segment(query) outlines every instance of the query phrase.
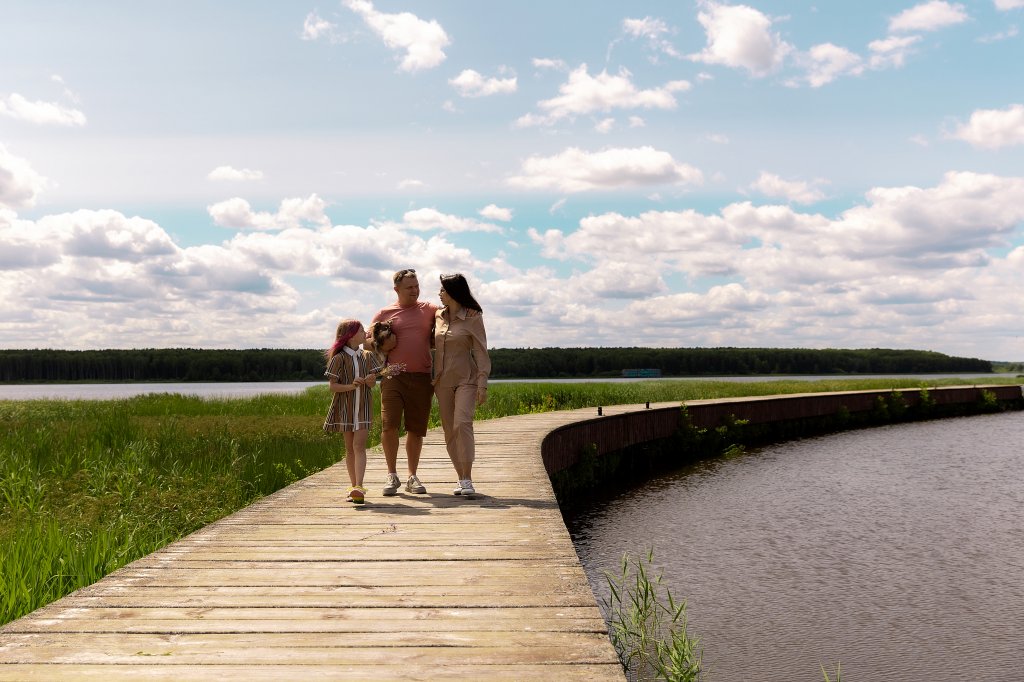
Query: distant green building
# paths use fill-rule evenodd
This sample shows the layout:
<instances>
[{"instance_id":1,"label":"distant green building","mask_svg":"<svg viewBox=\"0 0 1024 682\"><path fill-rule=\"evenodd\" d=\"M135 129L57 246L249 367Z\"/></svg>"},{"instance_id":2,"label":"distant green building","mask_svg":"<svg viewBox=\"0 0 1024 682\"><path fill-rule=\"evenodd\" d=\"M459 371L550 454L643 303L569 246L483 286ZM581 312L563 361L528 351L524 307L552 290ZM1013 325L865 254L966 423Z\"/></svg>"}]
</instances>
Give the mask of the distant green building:
<instances>
[{"instance_id":1,"label":"distant green building","mask_svg":"<svg viewBox=\"0 0 1024 682\"><path fill-rule=\"evenodd\" d=\"M662 374L660 369L654 368L647 369L622 369L622 376L625 378L659 378Z\"/></svg>"}]
</instances>

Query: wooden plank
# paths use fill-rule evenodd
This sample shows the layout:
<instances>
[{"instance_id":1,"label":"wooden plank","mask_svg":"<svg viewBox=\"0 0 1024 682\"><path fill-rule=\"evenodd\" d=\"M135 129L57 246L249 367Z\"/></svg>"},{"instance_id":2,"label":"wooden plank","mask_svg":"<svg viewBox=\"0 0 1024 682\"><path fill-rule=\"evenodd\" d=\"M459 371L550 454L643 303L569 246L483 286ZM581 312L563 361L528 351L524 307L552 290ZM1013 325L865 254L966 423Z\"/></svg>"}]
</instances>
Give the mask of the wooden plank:
<instances>
[{"instance_id":1,"label":"wooden plank","mask_svg":"<svg viewBox=\"0 0 1024 682\"><path fill-rule=\"evenodd\" d=\"M471 618L472 613L467 613L465 618L439 618L432 620L417 618L382 620L370 609L365 609L364 620L315 620L306 618L257 620L249 619L237 619L201 620L192 618L140 619L111 620L98 613L95 618L81 618L73 622L61 620L32 620L16 631L21 633L36 632L119 633L125 636L140 633L273 633L277 632L300 633L334 632L338 633L361 632L429 632L439 629L471 633L475 633L478 638L492 632L549 632L606 633L606 625L601 617L536 621L526 619L489 621L482 616ZM79 654L85 657L91 647L80 649ZM0 663L9 663L4 652ZM482 609L466 609L473 612Z\"/></svg>"},{"instance_id":2,"label":"wooden plank","mask_svg":"<svg viewBox=\"0 0 1024 682\"><path fill-rule=\"evenodd\" d=\"M531 680L556 680L568 682L600 682L625 679L619 662L587 665L551 663L528 665L467 665L463 664L433 665L428 658L413 664L393 664L387 662L387 653L381 655L381 662L371 665L348 666L308 664L304 665L283 665L243 666L213 665L209 666L169 665L162 661L150 662L129 666L124 665L32 664L0 667L0 682L32 682L59 679L82 681L157 680L173 682L214 679L220 682L233 682L336 681L376 679L393 680L450 680L485 679L495 682Z\"/></svg>"},{"instance_id":3,"label":"wooden plank","mask_svg":"<svg viewBox=\"0 0 1024 682\"><path fill-rule=\"evenodd\" d=\"M31 621L49 624L73 625L76 621L91 621L98 618L109 621L189 620L202 621L232 620L237 621L307 620L314 621L344 620L354 622L393 620L443 620L459 621L483 618L493 621L520 621L548 624L563 619L567 621L582 621L601 617L596 605L578 607L478 608L453 607L443 608L410 608L382 606L370 609L360 608L165 608L119 608L115 607L87 608L81 606L61 610Z\"/></svg>"},{"instance_id":4,"label":"wooden plank","mask_svg":"<svg viewBox=\"0 0 1024 682\"><path fill-rule=\"evenodd\" d=\"M132 665L147 657L166 657L163 665L266 665L297 664L370 665L379 662L378 648L392 648L390 663L414 663L428 659L432 665L468 664L479 665L540 663L558 656L570 664L602 663L607 637L602 633L494 632L483 642L471 633L403 632L399 633L287 633L168 635L141 634L127 639L118 634L22 635L3 646L12 652L11 658L18 663L63 663ZM563 646L571 649L565 655L557 653Z\"/></svg>"},{"instance_id":5,"label":"wooden plank","mask_svg":"<svg viewBox=\"0 0 1024 682\"><path fill-rule=\"evenodd\" d=\"M186 634L141 634L129 639L121 638L118 633L85 634L81 633L19 633L9 635L0 648L19 652L27 660L38 655L34 648L50 646L73 651L91 643L99 643L102 649L120 655L139 647L146 651L153 651L161 647L181 646L182 650L201 651L224 649L331 647L340 648L363 648L379 646L395 647L399 646L492 647L503 642L518 647L529 647L541 645L572 646L577 644L600 645L605 641L601 633L584 634L556 632L512 632L504 631L489 633L484 637L478 637L471 632L455 632L435 630L430 632L368 633L208 633Z\"/></svg>"}]
</instances>

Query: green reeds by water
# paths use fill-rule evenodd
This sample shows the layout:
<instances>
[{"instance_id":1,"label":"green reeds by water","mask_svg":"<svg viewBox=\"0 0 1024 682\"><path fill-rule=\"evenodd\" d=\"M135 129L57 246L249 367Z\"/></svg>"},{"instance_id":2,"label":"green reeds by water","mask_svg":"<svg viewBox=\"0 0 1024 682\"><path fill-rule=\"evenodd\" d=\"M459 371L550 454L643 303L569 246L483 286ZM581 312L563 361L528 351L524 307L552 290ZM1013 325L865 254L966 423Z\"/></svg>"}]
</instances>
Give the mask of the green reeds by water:
<instances>
[{"instance_id":1,"label":"green reeds by water","mask_svg":"<svg viewBox=\"0 0 1024 682\"><path fill-rule=\"evenodd\" d=\"M609 628L609 635L628 680L670 680L678 682L698 682L714 677L706 672L703 662L703 647L699 637L689 632L685 600L677 601L663 581L663 572L655 567L652 547L644 557L623 556L619 573L604 572L610 595L602 601L602 609ZM841 663L837 662L830 672L823 664L820 668L824 682L842 682Z\"/></svg>"},{"instance_id":2,"label":"green reeds by water","mask_svg":"<svg viewBox=\"0 0 1024 682\"><path fill-rule=\"evenodd\" d=\"M153 394L117 401L0 401L0 624L12 620L94 581L108 573L309 474L338 462L343 456L342 438L323 433L321 425L331 398L325 385L292 395L273 394L243 399L204 399L174 394ZM695 381L493 384L486 404L478 409L478 419L580 407L801 392L920 386L912 379L888 380L742 383ZM381 440L378 413L368 442L374 446ZM993 379L990 383L1021 383L1020 378ZM435 407L430 425L440 424ZM966 383L944 379L943 384Z\"/></svg>"},{"instance_id":3,"label":"green reeds by water","mask_svg":"<svg viewBox=\"0 0 1024 682\"><path fill-rule=\"evenodd\" d=\"M620 574L605 573L610 595L602 604L609 627L610 637L629 680L671 680L681 682L699 682L703 677L702 647L699 638L690 634L687 628L686 602L676 600L662 581L662 573L654 568L654 557L652 548L645 557L639 559L625 555L622 560Z\"/></svg>"},{"instance_id":4,"label":"green reeds by water","mask_svg":"<svg viewBox=\"0 0 1024 682\"><path fill-rule=\"evenodd\" d=\"M291 396L265 396L244 400L205 400L177 395L151 395L119 401L0 401L0 623L11 620L99 579L114 570L311 473L336 463L343 455L342 440L323 433L320 427L329 397L325 391Z\"/></svg>"}]
</instances>

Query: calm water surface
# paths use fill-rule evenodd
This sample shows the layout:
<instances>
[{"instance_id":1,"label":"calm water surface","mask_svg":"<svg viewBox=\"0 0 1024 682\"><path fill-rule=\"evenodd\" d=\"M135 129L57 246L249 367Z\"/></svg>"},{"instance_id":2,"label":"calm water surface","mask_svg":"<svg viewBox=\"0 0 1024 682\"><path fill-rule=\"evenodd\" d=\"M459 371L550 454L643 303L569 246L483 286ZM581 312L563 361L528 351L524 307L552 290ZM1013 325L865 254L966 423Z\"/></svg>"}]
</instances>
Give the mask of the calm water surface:
<instances>
[{"instance_id":1,"label":"calm water surface","mask_svg":"<svg viewBox=\"0 0 1024 682\"><path fill-rule=\"evenodd\" d=\"M246 397L269 393L297 393L324 382L190 382L186 383L152 383L96 384L83 383L65 384L0 384L0 399L13 400L25 400L40 399L99 400L118 399L153 393L175 393L213 398L222 397Z\"/></svg>"},{"instance_id":2,"label":"calm water surface","mask_svg":"<svg viewBox=\"0 0 1024 682\"><path fill-rule=\"evenodd\" d=\"M702 638L710 682L823 680L819 666L842 662L843 679L855 681L1024 681L1024 457L1024 413L1010 413L877 428L794 442L690 467L595 504L567 521L596 594L608 595L603 570L616 571L624 552L640 557L653 545L656 561L675 597L687 597L691 630Z\"/></svg>"}]
</instances>

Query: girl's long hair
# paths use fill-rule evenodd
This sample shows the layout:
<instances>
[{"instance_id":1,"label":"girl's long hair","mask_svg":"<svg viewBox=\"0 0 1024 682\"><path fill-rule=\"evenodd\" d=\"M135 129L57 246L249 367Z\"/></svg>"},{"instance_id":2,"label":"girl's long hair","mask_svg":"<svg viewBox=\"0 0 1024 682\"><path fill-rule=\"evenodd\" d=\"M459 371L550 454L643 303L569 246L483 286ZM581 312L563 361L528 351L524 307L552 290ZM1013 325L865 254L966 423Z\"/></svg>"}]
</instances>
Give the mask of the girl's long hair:
<instances>
[{"instance_id":1,"label":"girl's long hair","mask_svg":"<svg viewBox=\"0 0 1024 682\"><path fill-rule=\"evenodd\" d=\"M482 308L471 293L467 280L461 273L441 275L440 279L442 287L449 296L462 306L482 313Z\"/></svg>"},{"instance_id":2,"label":"girl's long hair","mask_svg":"<svg viewBox=\"0 0 1024 682\"><path fill-rule=\"evenodd\" d=\"M338 323L336 334L336 339L333 345L324 352L325 358L329 362L348 342L362 327L361 323L357 320L351 319L345 319Z\"/></svg>"}]
</instances>

